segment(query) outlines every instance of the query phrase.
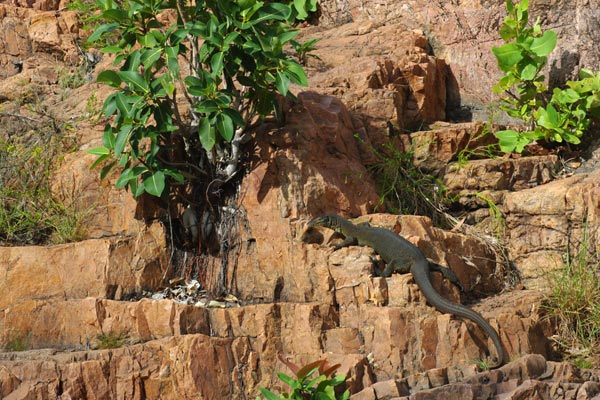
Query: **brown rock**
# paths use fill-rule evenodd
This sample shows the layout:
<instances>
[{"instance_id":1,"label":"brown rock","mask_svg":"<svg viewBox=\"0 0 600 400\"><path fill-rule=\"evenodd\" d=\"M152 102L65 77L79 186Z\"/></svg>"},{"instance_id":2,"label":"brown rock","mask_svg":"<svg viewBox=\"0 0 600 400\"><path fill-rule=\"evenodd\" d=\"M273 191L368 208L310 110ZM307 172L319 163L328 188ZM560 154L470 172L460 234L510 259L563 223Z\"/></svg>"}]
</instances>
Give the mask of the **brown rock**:
<instances>
[{"instance_id":1,"label":"brown rock","mask_svg":"<svg viewBox=\"0 0 600 400\"><path fill-rule=\"evenodd\" d=\"M498 81L500 74L496 60L491 51L491 46L503 44L497 31L506 14L505 3L474 0L456 2L425 2L418 0L405 1L400 5L393 0L367 1L350 0L340 5L337 1L325 0L320 3L320 25L325 26L338 26L353 21L368 23L375 27L384 24L398 23L410 29L419 29L426 32L431 45L431 52L448 64L450 70L448 100L449 108L453 109L462 103L470 106L474 114L487 114L486 106L492 99L492 86ZM559 39L556 48L549 58L548 65L544 73L554 83L561 82L576 75L581 67L595 68L600 62L600 51L594 45L600 37L600 32L597 27L598 5L593 2L574 3L567 1L557 1L543 0L530 3L530 20L534 21L539 16L544 29L556 30ZM568 28L564 26L564 21L574 21Z\"/></svg>"},{"instance_id":2,"label":"brown rock","mask_svg":"<svg viewBox=\"0 0 600 400\"><path fill-rule=\"evenodd\" d=\"M394 24L383 26L364 23L349 24L325 31L320 31L313 36L320 38L318 49L313 53L322 59L318 64L317 70L309 74L311 88L341 98L343 102L363 119L367 130L387 133L391 123L396 135L406 129L414 129L424 123L445 119L446 99L446 66L443 60L430 56L428 52L428 44L423 32L406 30L403 26Z\"/></svg>"},{"instance_id":3,"label":"brown rock","mask_svg":"<svg viewBox=\"0 0 600 400\"><path fill-rule=\"evenodd\" d=\"M570 251L576 251L582 244L572 238L582 238L587 229L589 252L597 252L597 236L600 229L600 204L597 200L600 193L600 170L590 174L582 174L559 180L538 187L507 194L504 207L507 227L507 243L510 257L514 260L526 279L524 283L529 287L540 287L544 285L543 279L549 269L554 269L561 265L559 261L570 244Z\"/></svg>"},{"instance_id":4,"label":"brown rock","mask_svg":"<svg viewBox=\"0 0 600 400\"><path fill-rule=\"evenodd\" d=\"M241 188L243 206L246 210L249 230L243 235L241 247L245 249L237 263L236 275L227 279L235 284L235 293L242 298L280 299L287 301L322 301L330 296L329 280L324 264L310 259L317 254L300 242L306 221L311 217L335 210L345 214L358 215L373 209L378 201L374 183L369 178L366 169L361 163L352 123L349 113L340 101L332 97L319 95L313 92L299 93L300 103L288 112L286 130L277 132L273 131L257 136L259 152L253 159L250 171Z\"/></svg>"},{"instance_id":5,"label":"brown rock","mask_svg":"<svg viewBox=\"0 0 600 400\"><path fill-rule=\"evenodd\" d=\"M59 47L62 43L60 27L55 12L47 12L45 13L38 13L33 15L28 26L28 33L33 43L38 49L43 48L48 50Z\"/></svg>"},{"instance_id":6,"label":"brown rock","mask_svg":"<svg viewBox=\"0 0 600 400\"><path fill-rule=\"evenodd\" d=\"M144 290L153 290L161 286L169 271L163 251L165 244L164 234L160 226L154 224L136 237L94 239L76 243L45 247L0 247L0 290L6 295L0 296L0 309L5 309L26 300L45 300L61 298L82 298L90 296L120 299L133 292Z\"/></svg>"}]
</instances>

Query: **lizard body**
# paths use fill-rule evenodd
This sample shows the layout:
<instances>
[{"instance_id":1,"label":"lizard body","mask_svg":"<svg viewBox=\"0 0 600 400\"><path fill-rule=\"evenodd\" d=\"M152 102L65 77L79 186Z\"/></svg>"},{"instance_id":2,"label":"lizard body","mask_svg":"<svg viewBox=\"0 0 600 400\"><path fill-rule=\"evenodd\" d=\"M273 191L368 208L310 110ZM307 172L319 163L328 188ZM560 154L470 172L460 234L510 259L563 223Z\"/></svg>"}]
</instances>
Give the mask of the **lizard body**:
<instances>
[{"instance_id":1,"label":"lizard body","mask_svg":"<svg viewBox=\"0 0 600 400\"><path fill-rule=\"evenodd\" d=\"M309 223L309 227L321 226L331 229L345 236L345 240L341 244L335 245L336 249L354 244L371 247L377 252L387 265L380 275L387 278L395 271L402 273L411 272L416 283L429 303L443 313L450 313L460 317L469 319L481 327L493 341L497 351L496 368L503 363L504 355L501 343L498 335L494 328L478 313L463 305L449 301L440 295L432 286L429 274L430 264L420 249L399 235L387 229L370 226L367 222L356 225L342 217L335 215L326 215L312 219ZM435 269L443 273L446 278L457 281L455 275L449 270L438 265Z\"/></svg>"}]
</instances>

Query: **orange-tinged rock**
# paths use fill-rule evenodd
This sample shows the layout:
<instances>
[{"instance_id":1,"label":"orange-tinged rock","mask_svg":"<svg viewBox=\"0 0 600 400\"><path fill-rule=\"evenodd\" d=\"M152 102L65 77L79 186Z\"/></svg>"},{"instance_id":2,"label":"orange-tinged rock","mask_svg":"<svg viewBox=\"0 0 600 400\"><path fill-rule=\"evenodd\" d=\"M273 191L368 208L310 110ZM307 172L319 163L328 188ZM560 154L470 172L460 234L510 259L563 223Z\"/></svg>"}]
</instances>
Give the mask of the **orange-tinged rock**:
<instances>
[{"instance_id":1,"label":"orange-tinged rock","mask_svg":"<svg viewBox=\"0 0 600 400\"><path fill-rule=\"evenodd\" d=\"M0 247L0 289L4 294L0 299L0 311L26 300L42 300L72 298L82 298L90 296L119 299L136 291L156 289L162 285L170 270L164 254L165 240L164 233L159 225L153 225L135 237L113 237L101 239L92 239L80 242L46 247L37 246L21 247Z\"/></svg>"}]
</instances>

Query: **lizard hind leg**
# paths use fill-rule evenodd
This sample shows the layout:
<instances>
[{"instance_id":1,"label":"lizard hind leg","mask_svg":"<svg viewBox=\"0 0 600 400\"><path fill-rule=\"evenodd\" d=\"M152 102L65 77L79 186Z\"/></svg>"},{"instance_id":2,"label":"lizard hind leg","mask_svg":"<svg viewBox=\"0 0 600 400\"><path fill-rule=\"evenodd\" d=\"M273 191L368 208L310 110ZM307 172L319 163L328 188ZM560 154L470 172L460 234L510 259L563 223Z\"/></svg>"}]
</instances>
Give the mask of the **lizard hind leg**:
<instances>
[{"instance_id":1,"label":"lizard hind leg","mask_svg":"<svg viewBox=\"0 0 600 400\"><path fill-rule=\"evenodd\" d=\"M437 272L441 272L442 276L453 284L463 293L465 292L464 288L456 275L453 271L446 267L440 265L436 263L429 261L429 267L430 271Z\"/></svg>"}]
</instances>

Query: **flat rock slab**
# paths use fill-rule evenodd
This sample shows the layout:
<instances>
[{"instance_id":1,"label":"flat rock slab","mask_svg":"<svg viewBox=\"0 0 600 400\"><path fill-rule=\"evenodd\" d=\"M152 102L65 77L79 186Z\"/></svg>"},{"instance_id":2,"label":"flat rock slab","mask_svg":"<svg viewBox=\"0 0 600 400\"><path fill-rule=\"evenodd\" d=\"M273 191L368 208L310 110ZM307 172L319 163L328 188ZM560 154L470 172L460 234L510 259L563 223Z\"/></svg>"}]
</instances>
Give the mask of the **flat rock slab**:
<instances>
[{"instance_id":1,"label":"flat rock slab","mask_svg":"<svg viewBox=\"0 0 600 400\"><path fill-rule=\"evenodd\" d=\"M129 294L143 290L153 290L161 286L169 271L165 251L165 236L161 227L157 224L146 229L135 237L112 237L86 240L80 242L54 246L0 247L0 310L5 310L23 301L59 299L73 299L91 297L119 299Z\"/></svg>"}]
</instances>

